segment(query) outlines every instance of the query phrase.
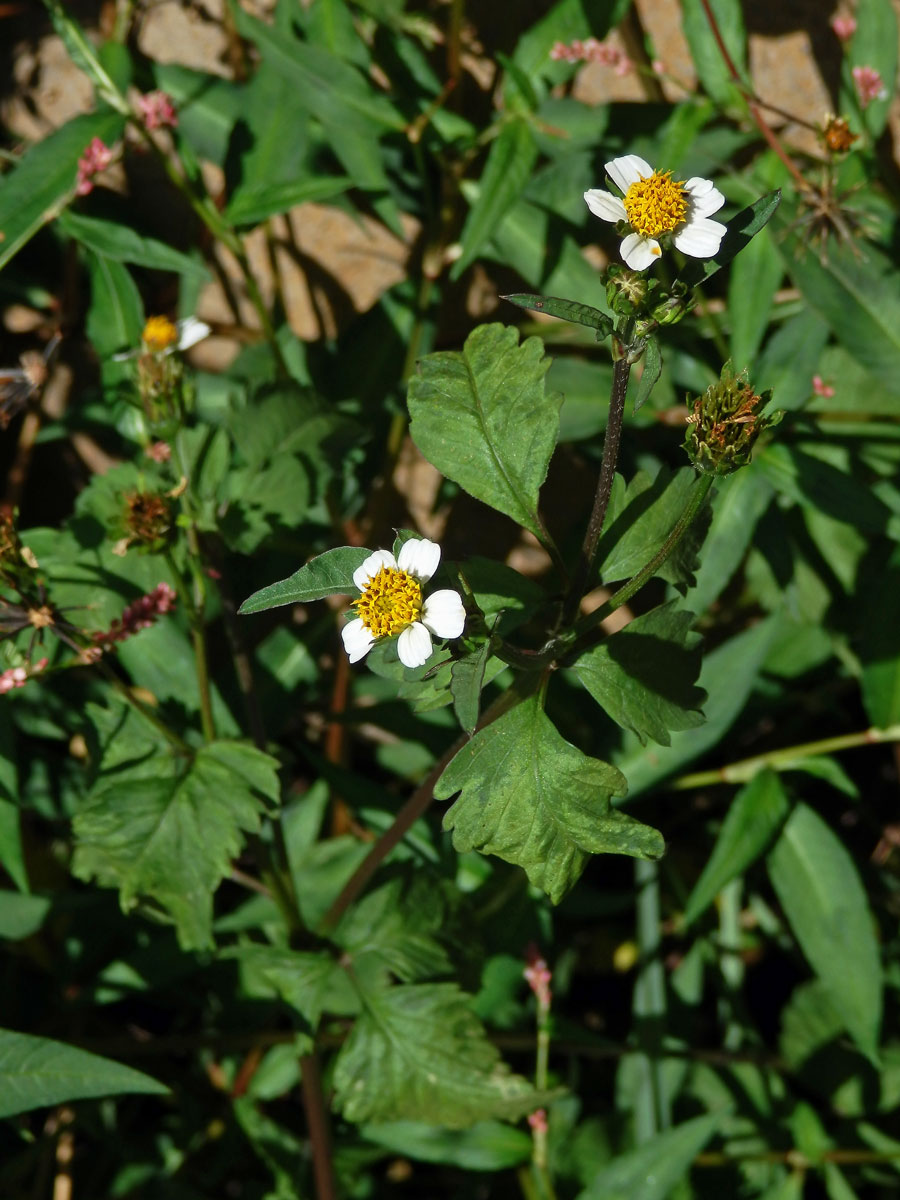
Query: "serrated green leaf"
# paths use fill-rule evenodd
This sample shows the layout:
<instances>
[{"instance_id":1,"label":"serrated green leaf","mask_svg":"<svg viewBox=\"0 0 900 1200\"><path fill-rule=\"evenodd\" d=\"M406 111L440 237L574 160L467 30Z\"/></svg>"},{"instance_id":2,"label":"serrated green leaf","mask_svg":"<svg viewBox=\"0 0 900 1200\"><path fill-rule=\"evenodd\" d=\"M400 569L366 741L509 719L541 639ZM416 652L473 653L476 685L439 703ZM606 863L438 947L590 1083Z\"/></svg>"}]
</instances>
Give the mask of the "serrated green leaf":
<instances>
[{"instance_id":1,"label":"serrated green leaf","mask_svg":"<svg viewBox=\"0 0 900 1200\"><path fill-rule=\"evenodd\" d=\"M424 357L409 386L410 435L432 464L476 498L506 514L540 538L543 531L537 508L539 494L557 438L561 396L546 393L544 377L551 364L538 337L528 338L520 347L516 329L496 324L479 326L468 336L462 352L441 352Z\"/></svg>"},{"instance_id":2,"label":"serrated green leaf","mask_svg":"<svg viewBox=\"0 0 900 1200\"><path fill-rule=\"evenodd\" d=\"M37 1108L75 1100L123 1094L165 1095L170 1089L147 1075L113 1061L57 1041L7 1030L0 1030L0 1119Z\"/></svg>"},{"instance_id":3,"label":"serrated green leaf","mask_svg":"<svg viewBox=\"0 0 900 1200\"><path fill-rule=\"evenodd\" d=\"M824 263L803 233L792 233L776 241L788 272L802 292L807 304L827 322L837 339L894 397L900 394L900 295L896 286L896 267L894 262L874 245L866 244L864 248L831 239L827 246L827 259ZM787 225L791 214L785 214L778 225Z\"/></svg>"},{"instance_id":4,"label":"serrated green leaf","mask_svg":"<svg viewBox=\"0 0 900 1200\"><path fill-rule=\"evenodd\" d=\"M4 266L43 225L55 218L74 197L78 161L93 138L97 137L109 146L122 134L125 119L119 114L106 112L76 117L31 148L16 168L0 179L0 232L3 236L0 246L0 269Z\"/></svg>"},{"instance_id":5,"label":"serrated green leaf","mask_svg":"<svg viewBox=\"0 0 900 1200\"><path fill-rule=\"evenodd\" d=\"M347 546L335 548L311 560L288 578L266 587L255 593L245 601L238 610L240 614L251 614L275 607L295 603L304 603L331 595L352 595L356 590L352 578L354 572L372 552L364 548Z\"/></svg>"},{"instance_id":6,"label":"serrated green leaf","mask_svg":"<svg viewBox=\"0 0 900 1200\"><path fill-rule=\"evenodd\" d=\"M298 951L277 947L251 944L230 948L225 957L236 956L245 966L256 972L275 989L286 1003L297 1010L314 1030L318 1024L329 992L345 974L331 954Z\"/></svg>"},{"instance_id":7,"label":"serrated green leaf","mask_svg":"<svg viewBox=\"0 0 900 1200\"><path fill-rule=\"evenodd\" d=\"M505 294L500 298L523 308L543 313L560 319L590 327L597 331L598 340L607 337L615 326L609 316L600 310L578 302L554 297L547 297L534 294Z\"/></svg>"},{"instance_id":8,"label":"serrated green leaf","mask_svg":"<svg viewBox=\"0 0 900 1200\"><path fill-rule=\"evenodd\" d=\"M128 226L111 221L88 217L70 212L60 214L59 223L64 233L97 254L115 262L136 264L148 268L192 276L202 281L209 279L209 270L204 264L154 238L141 235Z\"/></svg>"},{"instance_id":9,"label":"serrated green leaf","mask_svg":"<svg viewBox=\"0 0 900 1200\"><path fill-rule=\"evenodd\" d=\"M778 189L768 193L726 221L727 231L715 256L706 260L692 259L680 273L680 281L690 287L696 286L709 278L739 254L773 217L781 201L781 191Z\"/></svg>"},{"instance_id":10,"label":"serrated green leaf","mask_svg":"<svg viewBox=\"0 0 900 1200\"><path fill-rule=\"evenodd\" d=\"M711 855L693 889L686 906L683 919L686 927L699 917L731 880L742 874L767 850L789 813L789 803L781 781L775 771L763 770L741 789L730 805Z\"/></svg>"},{"instance_id":11,"label":"serrated green leaf","mask_svg":"<svg viewBox=\"0 0 900 1200\"><path fill-rule=\"evenodd\" d=\"M275 801L279 795L276 760L249 745L221 740L201 747L191 759L167 752L150 740L151 749L131 758L122 731L141 719L129 713L106 736L98 779L72 825L76 840L72 872L79 878L118 888L125 912L148 898L166 911L175 923L181 945L188 950L211 945L212 894L243 845L243 833L259 831L263 797Z\"/></svg>"},{"instance_id":12,"label":"serrated green leaf","mask_svg":"<svg viewBox=\"0 0 900 1200\"><path fill-rule=\"evenodd\" d=\"M655 337L649 337L647 342L644 354L642 373L636 390L633 409L635 413L640 409L649 397L662 372L663 360L658 341Z\"/></svg>"},{"instance_id":13,"label":"serrated green leaf","mask_svg":"<svg viewBox=\"0 0 900 1200\"><path fill-rule=\"evenodd\" d=\"M642 858L657 858L665 851L660 833L611 807L612 795L624 795L626 781L613 766L587 756L565 741L544 713L537 696L532 696L475 735L447 766L434 788L435 799L447 800L457 792L462 793L444 817L444 828L453 831L453 844L459 852L475 849L520 865L533 883L558 902L578 879L591 853L620 853Z\"/></svg>"},{"instance_id":14,"label":"serrated green leaf","mask_svg":"<svg viewBox=\"0 0 900 1200\"><path fill-rule=\"evenodd\" d=\"M578 1196L577 1200L667 1200L676 1184L688 1173L694 1159L713 1135L722 1119L719 1113L710 1113L693 1119L657 1135L634 1150L620 1156L602 1170Z\"/></svg>"},{"instance_id":15,"label":"serrated green leaf","mask_svg":"<svg viewBox=\"0 0 900 1200\"><path fill-rule=\"evenodd\" d=\"M808 962L828 991L832 1003L857 1045L872 1061L876 1059L881 1018L883 980L873 917L854 861L841 842L814 810L800 803L790 817L768 859L770 879L793 932Z\"/></svg>"},{"instance_id":16,"label":"serrated green leaf","mask_svg":"<svg viewBox=\"0 0 900 1200\"><path fill-rule=\"evenodd\" d=\"M365 1010L339 1053L334 1071L335 1106L351 1122L383 1122L412 1119L456 1129L490 1118L516 1120L539 1106L546 1098L521 1077L510 1073L470 1007L471 999L453 983L398 986L364 992Z\"/></svg>"},{"instance_id":17,"label":"serrated green leaf","mask_svg":"<svg viewBox=\"0 0 900 1200\"><path fill-rule=\"evenodd\" d=\"M619 724L632 730L645 744L648 737L664 745L671 744L670 731L688 729L702 724L705 718L699 708L706 695L694 684L700 670L702 657L698 638L690 636L695 614L677 610L674 600L636 618L623 629L581 656L573 667L588 691L605 711Z\"/></svg>"},{"instance_id":18,"label":"serrated green leaf","mask_svg":"<svg viewBox=\"0 0 900 1200\"><path fill-rule=\"evenodd\" d=\"M371 978L374 972L383 984L392 975L405 984L451 972L451 963L438 937L448 921L448 904L446 891L423 872L415 875L404 874L389 880L370 892L351 909L334 931L333 939L342 949L356 974Z\"/></svg>"},{"instance_id":19,"label":"serrated green leaf","mask_svg":"<svg viewBox=\"0 0 900 1200\"><path fill-rule=\"evenodd\" d=\"M538 153L537 147L529 120L523 117L516 117L505 122L490 149L479 186L478 195L467 216L460 238L463 251L451 270L451 279L457 279L478 256L510 208L519 198L529 178Z\"/></svg>"},{"instance_id":20,"label":"serrated green leaf","mask_svg":"<svg viewBox=\"0 0 900 1200\"><path fill-rule=\"evenodd\" d=\"M638 472L626 487L620 475L615 478L604 532L597 551L601 577L606 583L633 577L653 558L687 506L692 491L703 483L690 466L673 473L663 466L653 481L645 472ZM698 564L698 550L712 516L710 505L707 501L688 533L658 569L658 576L684 590L694 584L693 572Z\"/></svg>"}]
</instances>

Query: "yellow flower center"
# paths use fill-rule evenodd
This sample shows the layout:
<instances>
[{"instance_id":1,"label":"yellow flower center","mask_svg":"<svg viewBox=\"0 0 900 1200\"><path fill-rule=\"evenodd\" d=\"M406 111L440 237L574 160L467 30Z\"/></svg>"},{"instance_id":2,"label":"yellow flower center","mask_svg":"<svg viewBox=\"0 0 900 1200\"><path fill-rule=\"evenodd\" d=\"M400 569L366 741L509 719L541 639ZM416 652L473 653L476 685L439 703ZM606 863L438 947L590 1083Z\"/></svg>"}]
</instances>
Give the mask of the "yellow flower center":
<instances>
[{"instance_id":1,"label":"yellow flower center","mask_svg":"<svg viewBox=\"0 0 900 1200\"><path fill-rule=\"evenodd\" d=\"M421 587L417 580L400 569L382 566L376 575L369 581L362 595L354 604L364 625L376 638L398 633L419 619L423 605Z\"/></svg>"},{"instance_id":2,"label":"yellow flower center","mask_svg":"<svg viewBox=\"0 0 900 1200\"><path fill-rule=\"evenodd\" d=\"M676 181L671 178L671 171L654 172L648 177L642 178L630 185L623 199L629 223L634 231L644 236L654 238L665 232L670 232L685 220L688 207L683 181Z\"/></svg>"},{"instance_id":3,"label":"yellow flower center","mask_svg":"<svg viewBox=\"0 0 900 1200\"><path fill-rule=\"evenodd\" d=\"M178 333L176 326L167 318L163 316L153 316L147 320L142 335L142 340L145 347L150 353L161 353L177 341Z\"/></svg>"}]
</instances>

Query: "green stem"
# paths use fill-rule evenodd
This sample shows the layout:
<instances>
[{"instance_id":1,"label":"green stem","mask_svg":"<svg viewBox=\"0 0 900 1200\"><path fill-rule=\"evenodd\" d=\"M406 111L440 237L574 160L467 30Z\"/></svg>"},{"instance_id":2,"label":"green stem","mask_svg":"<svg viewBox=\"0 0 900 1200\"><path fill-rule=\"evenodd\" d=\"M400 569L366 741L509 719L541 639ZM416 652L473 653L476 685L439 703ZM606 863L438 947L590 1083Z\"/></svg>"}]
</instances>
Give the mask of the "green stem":
<instances>
[{"instance_id":1,"label":"green stem","mask_svg":"<svg viewBox=\"0 0 900 1200\"><path fill-rule=\"evenodd\" d=\"M670 1127L671 1117L666 1096L662 1053L666 1011L665 977L661 954L659 881L657 863L638 859L635 864L637 941L640 955L640 966L634 989L633 1008L640 1048L635 1057L642 1079L635 1110L635 1140L639 1144L649 1141L660 1131Z\"/></svg>"},{"instance_id":2,"label":"green stem","mask_svg":"<svg viewBox=\"0 0 900 1200\"><path fill-rule=\"evenodd\" d=\"M609 416L604 441L601 465L594 502L578 562L573 574L562 612L560 627L564 629L571 624L576 615L590 577L611 494L620 442L631 363L626 354L615 362L611 391Z\"/></svg>"},{"instance_id":3,"label":"green stem","mask_svg":"<svg viewBox=\"0 0 900 1200\"><path fill-rule=\"evenodd\" d=\"M117 676L113 670L101 659L96 664L97 668L120 696L141 716L161 734L165 737L178 752L190 756L193 752L190 746L177 734L172 730L148 707L141 702L134 694L131 688Z\"/></svg>"},{"instance_id":4,"label":"green stem","mask_svg":"<svg viewBox=\"0 0 900 1200\"><path fill-rule=\"evenodd\" d=\"M191 631L202 730L205 740L209 742L217 739L212 709L204 620L205 598L205 585L202 573L196 531L192 525L187 531L188 559L193 581L193 592L189 583L182 578L169 548L164 553L168 566L179 586L179 593L184 603Z\"/></svg>"},{"instance_id":5,"label":"green stem","mask_svg":"<svg viewBox=\"0 0 900 1200\"><path fill-rule=\"evenodd\" d=\"M789 770L798 765L806 758L834 753L843 750L861 746L900 742L900 724L894 724L882 729L871 728L857 733L841 735L771 751L710 770L683 775L669 785L674 791L719 784L745 783L766 767L779 771Z\"/></svg>"}]
</instances>

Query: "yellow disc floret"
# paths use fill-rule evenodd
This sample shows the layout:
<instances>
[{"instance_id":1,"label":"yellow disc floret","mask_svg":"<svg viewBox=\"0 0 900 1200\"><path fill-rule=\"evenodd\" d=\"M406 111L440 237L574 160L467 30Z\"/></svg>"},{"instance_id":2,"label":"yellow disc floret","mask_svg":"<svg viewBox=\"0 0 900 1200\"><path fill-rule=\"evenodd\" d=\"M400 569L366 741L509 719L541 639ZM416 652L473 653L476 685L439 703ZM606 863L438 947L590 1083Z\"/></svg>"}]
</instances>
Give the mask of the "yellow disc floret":
<instances>
[{"instance_id":1,"label":"yellow disc floret","mask_svg":"<svg viewBox=\"0 0 900 1200\"><path fill-rule=\"evenodd\" d=\"M636 233L646 237L655 238L663 233L672 231L686 219L688 207L683 181L676 181L671 178L672 171L659 172L655 171L648 177L642 178L631 184L623 199L629 224Z\"/></svg>"},{"instance_id":2,"label":"yellow disc floret","mask_svg":"<svg viewBox=\"0 0 900 1200\"><path fill-rule=\"evenodd\" d=\"M354 602L363 625L377 638L398 633L419 619L423 606L421 587L418 581L406 572L396 568L382 566L376 575L370 579L361 597Z\"/></svg>"},{"instance_id":3,"label":"yellow disc floret","mask_svg":"<svg viewBox=\"0 0 900 1200\"><path fill-rule=\"evenodd\" d=\"M178 328L167 318L163 316L152 316L146 322L142 335L142 339L145 349L152 353L160 353L166 350L178 340Z\"/></svg>"}]
</instances>

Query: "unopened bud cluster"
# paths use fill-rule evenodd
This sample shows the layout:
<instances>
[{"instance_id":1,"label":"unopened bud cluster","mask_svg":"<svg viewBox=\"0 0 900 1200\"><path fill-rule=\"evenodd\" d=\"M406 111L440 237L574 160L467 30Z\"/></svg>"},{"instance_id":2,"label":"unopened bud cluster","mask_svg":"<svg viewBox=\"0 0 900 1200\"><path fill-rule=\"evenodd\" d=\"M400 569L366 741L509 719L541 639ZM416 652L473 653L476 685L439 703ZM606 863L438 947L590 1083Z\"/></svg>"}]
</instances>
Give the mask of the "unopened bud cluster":
<instances>
[{"instance_id":1,"label":"unopened bud cluster","mask_svg":"<svg viewBox=\"0 0 900 1200\"><path fill-rule=\"evenodd\" d=\"M709 386L704 394L696 399L688 418L688 427L684 447L694 466L702 472L717 475L727 475L749 463L753 446L759 434L779 421L783 414L777 413L763 418L760 413L771 398L771 390L757 396L747 379L746 371L735 377L730 361L723 367L720 380Z\"/></svg>"},{"instance_id":2,"label":"unopened bud cluster","mask_svg":"<svg viewBox=\"0 0 900 1200\"><path fill-rule=\"evenodd\" d=\"M686 286L677 281L668 289L656 278L617 264L611 264L607 271L606 282L607 301L612 311L622 316L635 318L635 333L644 338L659 326L678 323L693 305Z\"/></svg>"}]
</instances>

